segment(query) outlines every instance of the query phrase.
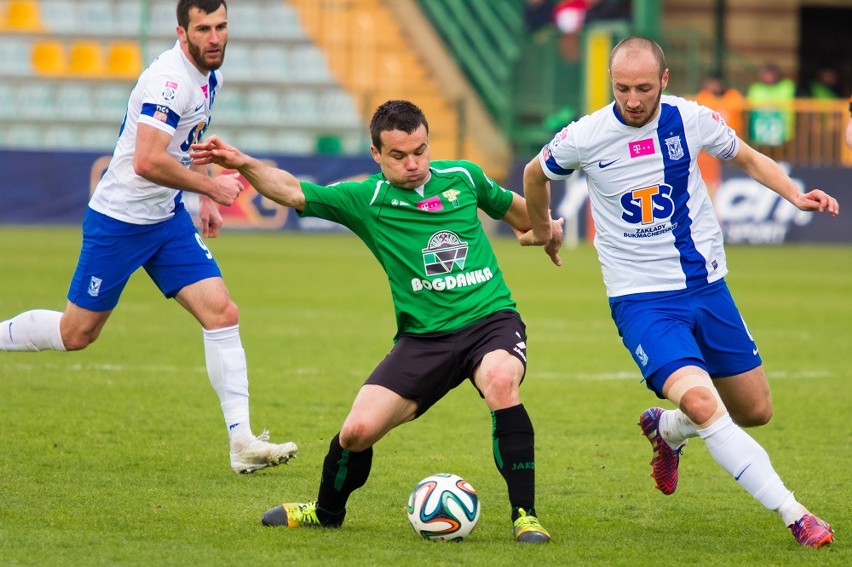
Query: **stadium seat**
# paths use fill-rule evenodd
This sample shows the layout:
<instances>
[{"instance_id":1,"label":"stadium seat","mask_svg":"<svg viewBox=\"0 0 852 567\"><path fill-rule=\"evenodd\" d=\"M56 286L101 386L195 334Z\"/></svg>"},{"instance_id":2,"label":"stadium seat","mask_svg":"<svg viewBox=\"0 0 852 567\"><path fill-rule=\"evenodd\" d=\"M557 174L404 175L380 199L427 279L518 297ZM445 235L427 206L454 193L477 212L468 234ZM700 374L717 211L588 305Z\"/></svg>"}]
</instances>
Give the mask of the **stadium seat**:
<instances>
[{"instance_id":1,"label":"stadium seat","mask_svg":"<svg viewBox=\"0 0 852 567\"><path fill-rule=\"evenodd\" d=\"M253 73L253 68L252 53L249 47L241 44L238 42L228 45L224 63L222 67L222 71L227 82L234 81L249 81L256 78Z\"/></svg>"},{"instance_id":2,"label":"stadium seat","mask_svg":"<svg viewBox=\"0 0 852 567\"><path fill-rule=\"evenodd\" d=\"M277 133L272 142L273 144L271 148L274 152L278 153L300 155L308 155L313 153L315 149L315 140L312 134L304 132L288 130L284 130Z\"/></svg>"},{"instance_id":3,"label":"stadium seat","mask_svg":"<svg viewBox=\"0 0 852 567\"><path fill-rule=\"evenodd\" d=\"M36 74L46 76L61 76L67 73L68 69L67 52L64 44L57 40L42 40L37 42L32 46L31 57L32 68Z\"/></svg>"},{"instance_id":4,"label":"stadium seat","mask_svg":"<svg viewBox=\"0 0 852 567\"><path fill-rule=\"evenodd\" d=\"M116 31L116 26L113 14L113 3L109 0L78 0L76 4L79 16L78 21L78 31L87 35L103 35L114 34ZM136 2L124 2L121 4L136 4Z\"/></svg>"},{"instance_id":5,"label":"stadium seat","mask_svg":"<svg viewBox=\"0 0 852 567\"><path fill-rule=\"evenodd\" d=\"M271 134L265 130L247 128L239 131L237 143L239 147L243 148L250 152L269 152L272 140Z\"/></svg>"},{"instance_id":6,"label":"stadium seat","mask_svg":"<svg viewBox=\"0 0 852 567\"><path fill-rule=\"evenodd\" d=\"M59 84L56 91L56 103L58 111L57 114L59 118L64 118L83 121L92 118L93 114L96 110L90 86L86 82L66 80Z\"/></svg>"},{"instance_id":7,"label":"stadium seat","mask_svg":"<svg viewBox=\"0 0 852 567\"><path fill-rule=\"evenodd\" d=\"M32 51L30 42L24 38L13 35L0 36L0 74L4 77L25 77L33 74L33 68L31 62Z\"/></svg>"},{"instance_id":8,"label":"stadium seat","mask_svg":"<svg viewBox=\"0 0 852 567\"><path fill-rule=\"evenodd\" d=\"M319 114L323 124L330 126L343 127L355 127L361 124L360 114L357 109L353 98L349 93L337 88L332 89L326 89L319 95L317 103Z\"/></svg>"},{"instance_id":9,"label":"stadium seat","mask_svg":"<svg viewBox=\"0 0 852 567\"><path fill-rule=\"evenodd\" d=\"M112 151L116 143L118 136L118 125L112 127L104 126L96 126L83 129L81 137L81 148L108 151Z\"/></svg>"},{"instance_id":10,"label":"stadium seat","mask_svg":"<svg viewBox=\"0 0 852 567\"><path fill-rule=\"evenodd\" d=\"M177 4L173 1L160 1L151 1L151 13L150 28L151 32L157 35L173 35L177 26L175 6Z\"/></svg>"},{"instance_id":11,"label":"stadium seat","mask_svg":"<svg viewBox=\"0 0 852 567\"><path fill-rule=\"evenodd\" d=\"M264 35L268 37L286 39L297 39L301 40L307 37L299 19L298 14L290 4L281 0L267 1L263 9L263 15L261 19L264 31Z\"/></svg>"},{"instance_id":12,"label":"stadium seat","mask_svg":"<svg viewBox=\"0 0 852 567\"><path fill-rule=\"evenodd\" d=\"M293 79L297 81L313 84L333 84L334 82L330 74L325 54L312 44L308 45L298 46L290 50L290 66L293 70Z\"/></svg>"},{"instance_id":13,"label":"stadium seat","mask_svg":"<svg viewBox=\"0 0 852 567\"><path fill-rule=\"evenodd\" d=\"M6 130L5 141L5 146L8 147L23 149L38 149L43 147L44 143L44 132L40 126L31 124L13 124Z\"/></svg>"},{"instance_id":14,"label":"stadium seat","mask_svg":"<svg viewBox=\"0 0 852 567\"><path fill-rule=\"evenodd\" d=\"M128 37L137 37L141 36L143 23L142 2L122 2L120 8L116 8L113 15L116 34Z\"/></svg>"},{"instance_id":15,"label":"stadium seat","mask_svg":"<svg viewBox=\"0 0 852 567\"><path fill-rule=\"evenodd\" d=\"M13 118L17 115L16 100L16 89L10 81L0 82L0 118Z\"/></svg>"},{"instance_id":16,"label":"stadium seat","mask_svg":"<svg viewBox=\"0 0 852 567\"><path fill-rule=\"evenodd\" d=\"M100 120L113 123L117 125L123 118L127 110L127 103L132 86L125 83L106 83L108 84L98 85L93 94L96 115Z\"/></svg>"},{"instance_id":17,"label":"stadium seat","mask_svg":"<svg viewBox=\"0 0 852 567\"><path fill-rule=\"evenodd\" d=\"M288 80L295 76L298 71L293 67L297 64L291 59L289 50L280 44L263 44L256 46L253 50L253 72L256 79L279 82Z\"/></svg>"},{"instance_id":18,"label":"stadium seat","mask_svg":"<svg viewBox=\"0 0 852 567\"><path fill-rule=\"evenodd\" d=\"M119 78L136 79L142 70L142 60L141 51L138 43L134 41L117 41L109 44L107 55L107 72L110 76Z\"/></svg>"},{"instance_id":19,"label":"stadium seat","mask_svg":"<svg viewBox=\"0 0 852 567\"><path fill-rule=\"evenodd\" d=\"M281 98L281 107L283 115L283 121L288 125L316 127L315 126L322 123L317 107L317 98L313 90L293 88L284 93Z\"/></svg>"},{"instance_id":20,"label":"stadium seat","mask_svg":"<svg viewBox=\"0 0 852 567\"><path fill-rule=\"evenodd\" d=\"M253 124L264 125L276 125L280 123L281 117L281 106L278 93L276 89L254 88L247 95L245 103L247 114L246 118Z\"/></svg>"},{"instance_id":21,"label":"stadium seat","mask_svg":"<svg viewBox=\"0 0 852 567\"><path fill-rule=\"evenodd\" d=\"M80 33L78 26L78 14L75 3L71 0L41 0L41 12L42 20L47 31L51 33L62 34L76 34Z\"/></svg>"},{"instance_id":22,"label":"stadium seat","mask_svg":"<svg viewBox=\"0 0 852 567\"><path fill-rule=\"evenodd\" d=\"M263 17L260 6L255 2L243 2L230 2L228 6L229 33L232 33L234 37L242 39L255 39L263 37L265 32L262 22Z\"/></svg>"},{"instance_id":23,"label":"stadium seat","mask_svg":"<svg viewBox=\"0 0 852 567\"><path fill-rule=\"evenodd\" d=\"M16 95L16 107L21 117L25 119L54 120L58 117L54 85L48 82L32 81L18 84Z\"/></svg>"},{"instance_id":24,"label":"stadium seat","mask_svg":"<svg viewBox=\"0 0 852 567\"><path fill-rule=\"evenodd\" d=\"M38 32L43 31L44 27L41 20L38 2L35 0L8 0L6 8L5 26L7 30L18 32Z\"/></svg>"},{"instance_id":25,"label":"stadium seat","mask_svg":"<svg viewBox=\"0 0 852 567\"><path fill-rule=\"evenodd\" d=\"M77 76L98 78L97 77L106 77L106 68L104 56L102 48L99 42L88 40L76 40L71 45L70 54L69 73Z\"/></svg>"},{"instance_id":26,"label":"stadium seat","mask_svg":"<svg viewBox=\"0 0 852 567\"><path fill-rule=\"evenodd\" d=\"M66 124L52 124L45 129L43 144L45 148L69 149L79 149L81 138L79 128Z\"/></svg>"},{"instance_id":27,"label":"stadium seat","mask_svg":"<svg viewBox=\"0 0 852 567\"><path fill-rule=\"evenodd\" d=\"M230 125L239 125L243 123L246 117L245 104L241 88L228 87L222 90L222 92L216 97L214 106L212 111L213 121L217 125L221 124Z\"/></svg>"}]
</instances>

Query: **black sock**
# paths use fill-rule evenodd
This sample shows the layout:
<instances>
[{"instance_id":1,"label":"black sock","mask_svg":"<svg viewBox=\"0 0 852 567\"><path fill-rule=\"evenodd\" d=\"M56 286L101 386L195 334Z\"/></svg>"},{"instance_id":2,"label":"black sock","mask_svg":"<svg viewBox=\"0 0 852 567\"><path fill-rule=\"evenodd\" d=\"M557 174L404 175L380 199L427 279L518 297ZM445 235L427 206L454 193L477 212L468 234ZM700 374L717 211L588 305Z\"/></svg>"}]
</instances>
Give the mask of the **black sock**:
<instances>
[{"instance_id":1,"label":"black sock","mask_svg":"<svg viewBox=\"0 0 852 567\"><path fill-rule=\"evenodd\" d=\"M317 501L317 519L324 524L338 524L342 523L347 501L351 493L365 484L370 472L373 451L372 447L362 452L351 452L341 447L338 433L332 440L323 464L322 476Z\"/></svg>"},{"instance_id":2,"label":"black sock","mask_svg":"<svg viewBox=\"0 0 852 567\"><path fill-rule=\"evenodd\" d=\"M532 423L523 405L492 411L492 425L493 451L495 462L508 487L509 499L512 509L512 521L519 515L518 508L523 508L527 514L534 515L535 483L534 433Z\"/></svg>"}]
</instances>

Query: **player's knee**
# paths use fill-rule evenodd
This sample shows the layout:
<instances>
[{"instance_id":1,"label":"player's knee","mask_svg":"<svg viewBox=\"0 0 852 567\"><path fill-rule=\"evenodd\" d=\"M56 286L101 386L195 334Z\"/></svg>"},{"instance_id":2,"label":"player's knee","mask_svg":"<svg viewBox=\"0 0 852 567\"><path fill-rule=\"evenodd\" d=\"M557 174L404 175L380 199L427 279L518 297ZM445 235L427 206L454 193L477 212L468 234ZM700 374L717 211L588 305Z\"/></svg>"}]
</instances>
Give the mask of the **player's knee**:
<instances>
[{"instance_id":1,"label":"player's knee","mask_svg":"<svg viewBox=\"0 0 852 567\"><path fill-rule=\"evenodd\" d=\"M680 400L679 407L687 416L691 420L700 427L707 427L727 412L725 408L717 394L706 387L700 386L696 386L691 388L684 393Z\"/></svg>"},{"instance_id":2,"label":"player's knee","mask_svg":"<svg viewBox=\"0 0 852 567\"><path fill-rule=\"evenodd\" d=\"M372 429L369 424L361 420L353 420L347 419L339 434L339 440L341 447L349 451L356 452L360 452L365 450L372 446L375 442L375 433Z\"/></svg>"},{"instance_id":3,"label":"player's knee","mask_svg":"<svg viewBox=\"0 0 852 567\"><path fill-rule=\"evenodd\" d=\"M228 299L216 308L211 310L204 318L205 324L205 328L214 329L218 329L235 326L239 321L239 311L237 306L232 300Z\"/></svg>"},{"instance_id":4,"label":"player's knee","mask_svg":"<svg viewBox=\"0 0 852 567\"><path fill-rule=\"evenodd\" d=\"M73 330L62 333L62 340L64 348L68 351L78 351L85 348L94 342L98 338L99 332L98 330L88 331Z\"/></svg>"},{"instance_id":5,"label":"player's knee","mask_svg":"<svg viewBox=\"0 0 852 567\"><path fill-rule=\"evenodd\" d=\"M498 407L508 407L517 404L519 395L518 380L512 373L502 369L496 368L488 371L482 379L482 393L489 405L494 405Z\"/></svg>"}]
</instances>

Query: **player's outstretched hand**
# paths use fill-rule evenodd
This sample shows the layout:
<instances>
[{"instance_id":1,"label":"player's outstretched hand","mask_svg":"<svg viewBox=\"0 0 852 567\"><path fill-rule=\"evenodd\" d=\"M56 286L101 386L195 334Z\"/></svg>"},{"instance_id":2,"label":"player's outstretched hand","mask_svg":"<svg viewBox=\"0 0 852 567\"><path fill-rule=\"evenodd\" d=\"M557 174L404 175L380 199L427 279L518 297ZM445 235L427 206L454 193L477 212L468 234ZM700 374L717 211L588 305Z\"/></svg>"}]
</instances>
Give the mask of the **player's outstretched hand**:
<instances>
[{"instance_id":1,"label":"player's outstretched hand","mask_svg":"<svg viewBox=\"0 0 852 567\"><path fill-rule=\"evenodd\" d=\"M191 145L190 157L192 158L194 165L199 165L216 164L229 169L238 169L246 165L250 158L244 154L237 148L226 143L215 134L205 141Z\"/></svg>"},{"instance_id":2,"label":"player's outstretched hand","mask_svg":"<svg viewBox=\"0 0 852 567\"><path fill-rule=\"evenodd\" d=\"M552 234L551 239L544 247L545 252L546 252L555 266L562 266L562 261L558 253L562 245L564 236L563 233L564 218L557 219L551 219Z\"/></svg>"},{"instance_id":3,"label":"player's outstretched hand","mask_svg":"<svg viewBox=\"0 0 852 567\"><path fill-rule=\"evenodd\" d=\"M800 195L794 204L800 209L804 211L810 211L827 212L833 216L839 215L839 205L837 200L821 190L816 189Z\"/></svg>"}]
</instances>

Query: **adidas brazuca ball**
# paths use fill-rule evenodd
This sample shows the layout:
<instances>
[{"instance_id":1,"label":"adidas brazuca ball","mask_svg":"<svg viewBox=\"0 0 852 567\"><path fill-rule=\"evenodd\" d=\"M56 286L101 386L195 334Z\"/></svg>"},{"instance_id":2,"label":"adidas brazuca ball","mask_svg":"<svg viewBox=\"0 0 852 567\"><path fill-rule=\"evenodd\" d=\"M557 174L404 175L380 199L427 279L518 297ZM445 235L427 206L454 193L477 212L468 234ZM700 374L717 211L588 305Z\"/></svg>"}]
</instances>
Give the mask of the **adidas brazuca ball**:
<instances>
[{"instance_id":1,"label":"adidas brazuca ball","mask_svg":"<svg viewBox=\"0 0 852 567\"><path fill-rule=\"evenodd\" d=\"M479 499L474 489L468 482L456 475L447 473L441 473L427 477L418 483L410 495L408 505L408 518L415 532L424 538L433 541L463 541L476 527L480 514Z\"/></svg>"}]
</instances>

